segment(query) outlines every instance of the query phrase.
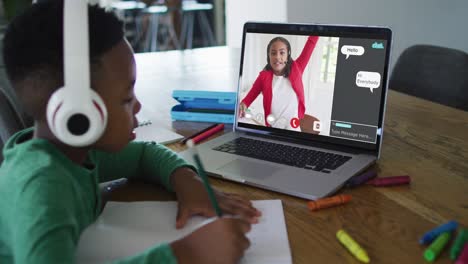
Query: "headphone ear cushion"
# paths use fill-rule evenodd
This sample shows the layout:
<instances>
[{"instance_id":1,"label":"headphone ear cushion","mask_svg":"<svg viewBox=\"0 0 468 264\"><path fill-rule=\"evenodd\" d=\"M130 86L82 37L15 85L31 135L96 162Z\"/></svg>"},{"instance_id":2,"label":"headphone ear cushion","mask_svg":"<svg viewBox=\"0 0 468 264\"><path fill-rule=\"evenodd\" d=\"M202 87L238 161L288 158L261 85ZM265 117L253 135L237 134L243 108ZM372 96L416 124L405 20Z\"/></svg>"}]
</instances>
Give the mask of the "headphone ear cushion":
<instances>
[{"instance_id":1,"label":"headphone ear cushion","mask_svg":"<svg viewBox=\"0 0 468 264\"><path fill-rule=\"evenodd\" d=\"M99 117L99 121L102 127L103 132L104 131L106 126L107 126L108 113L104 102L97 92L93 91L95 90L90 89L92 103L94 107L95 111L97 111L97 112L96 116Z\"/></svg>"},{"instance_id":2,"label":"headphone ear cushion","mask_svg":"<svg viewBox=\"0 0 468 264\"><path fill-rule=\"evenodd\" d=\"M46 110L46 116L49 128L55 136L56 134L57 136L56 121L56 117L58 112L62 106L65 98L65 89L61 88L54 92L48 101L47 107Z\"/></svg>"},{"instance_id":3,"label":"headphone ear cushion","mask_svg":"<svg viewBox=\"0 0 468 264\"><path fill-rule=\"evenodd\" d=\"M61 88L54 93L49 100L47 108L47 119L49 127L54 135L62 142L69 145L79 147L90 145L97 141L104 132L107 124L107 110L103 101L99 95L95 91L90 89L91 100L80 101L68 96L65 88Z\"/></svg>"}]
</instances>

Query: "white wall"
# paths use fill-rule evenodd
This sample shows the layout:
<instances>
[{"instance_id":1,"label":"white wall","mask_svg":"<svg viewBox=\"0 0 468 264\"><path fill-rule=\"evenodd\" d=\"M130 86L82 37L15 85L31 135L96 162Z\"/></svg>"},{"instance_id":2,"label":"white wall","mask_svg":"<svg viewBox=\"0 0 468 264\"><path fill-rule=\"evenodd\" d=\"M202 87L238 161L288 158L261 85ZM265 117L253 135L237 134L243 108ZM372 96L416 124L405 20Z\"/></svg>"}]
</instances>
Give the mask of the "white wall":
<instances>
[{"instance_id":1,"label":"white wall","mask_svg":"<svg viewBox=\"0 0 468 264\"><path fill-rule=\"evenodd\" d=\"M263 21L286 22L287 14L287 0L226 0L226 42L228 46L241 48L242 39L242 32L244 23L248 21Z\"/></svg>"},{"instance_id":2,"label":"white wall","mask_svg":"<svg viewBox=\"0 0 468 264\"><path fill-rule=\"evenodd\" d=\"M439 0L361 0L288 0L287 22L349 24L374 25L390 26L394 35L391 65L391 69L404 48L417 44L428 44L448 47L468 52L468 0L449 0L445 1Z\"/></svg>"}]
</instances>

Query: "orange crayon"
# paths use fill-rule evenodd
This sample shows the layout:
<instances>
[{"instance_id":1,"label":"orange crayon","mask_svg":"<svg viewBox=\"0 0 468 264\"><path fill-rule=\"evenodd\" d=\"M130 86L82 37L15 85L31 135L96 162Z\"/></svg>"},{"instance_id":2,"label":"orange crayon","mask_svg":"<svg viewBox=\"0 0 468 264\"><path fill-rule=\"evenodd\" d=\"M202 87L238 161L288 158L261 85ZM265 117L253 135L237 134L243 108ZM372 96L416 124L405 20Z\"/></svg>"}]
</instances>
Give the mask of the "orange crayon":
<instances>
[{"instance_id":1,"label":"orange crayon","mask_svg":"<svg viewBox=\"0 0 468 264\"><path fill-rule=\"evenodd\" d=\"M347 203L351 200L351 195L347 195L343 194L342 195L338 195L326 198L319 199L315 201L309 201L308 204L308 208L313 211L325 208L327 208Z\"/></svg>"}]
</instances>

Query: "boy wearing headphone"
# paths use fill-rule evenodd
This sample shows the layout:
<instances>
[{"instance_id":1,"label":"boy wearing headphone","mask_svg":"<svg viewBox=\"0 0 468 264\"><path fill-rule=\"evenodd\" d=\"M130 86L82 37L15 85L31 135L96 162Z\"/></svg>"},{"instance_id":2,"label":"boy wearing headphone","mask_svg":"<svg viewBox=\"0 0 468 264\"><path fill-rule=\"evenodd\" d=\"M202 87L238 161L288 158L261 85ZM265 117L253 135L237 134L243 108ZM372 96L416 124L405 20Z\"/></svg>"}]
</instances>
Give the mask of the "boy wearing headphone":
<instances>
[{"instance_id":1,"label":"boy wearing headphone","mask_svg":"<svg viewBox=\"0 0 468 264\"><path fill-rule=\"evenodd\" d=\"M136 69L132 50L124 36L122 23L113 15L96 6L87 9L89 25L89 54L86 58L86 63L72 63L68 62L69 50L64 45L63 1L47 1L33 6L11 22L5 35L3 53L8 76L26 112L35 119L35 127L18 132L7 142L3 151L5 159L0 168L0 263L73 263L77 244L82 231L98 218L102 203L98 183L119 178L139 178L161 184L176 193L179 202L176 227L181 229L192 215L215 216L206 191L191 166L174 153L161 145L141 142L130 142L136 137L133 131L137 124L136 115L142 106L135 96L133 87L136 79ZM122 260L123 263L236 263L249 246L249 242L245 235L250 229L251 224L257 222L260 214L247 199L236 195L217 192L217 196L221 209L228 214L239 215L239 218L221 218L170 244L157 245L135 256ZM80 28L70 29L67 24L65 30L77 34L72 38L88 43L87 34L80 34ZM90 73L87 87L85 77L76 77L76 68L87 66ZM102 131L94 135L95 139L82 140L97 125L102 127ZM78 89L71 89L70 84L76 85ZM84 56L74 56L77 61ZM75 105L84 98L88 100Z\"/></svg>"}]
</instances>

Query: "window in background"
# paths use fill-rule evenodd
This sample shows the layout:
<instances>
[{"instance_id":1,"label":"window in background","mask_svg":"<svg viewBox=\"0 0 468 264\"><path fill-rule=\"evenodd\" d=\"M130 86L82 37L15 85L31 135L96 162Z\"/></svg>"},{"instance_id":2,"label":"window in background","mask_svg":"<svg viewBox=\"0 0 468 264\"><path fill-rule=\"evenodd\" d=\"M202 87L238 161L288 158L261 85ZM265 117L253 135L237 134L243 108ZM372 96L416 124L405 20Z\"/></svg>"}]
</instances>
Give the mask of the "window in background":
<instances>
[{"instance_id":1,"label":"window in background","mask_svg":"<svg viewBox=\"0 0 468 264\"><path fill-rule=\"evenodd\" d=\"M338 42L339 38L333 37L324 37L323 56L322 55L321 71L320 78L321 82L326 83L334 83L336 71L336 66L338 50Z\"/></svg>"}]
</instances>

